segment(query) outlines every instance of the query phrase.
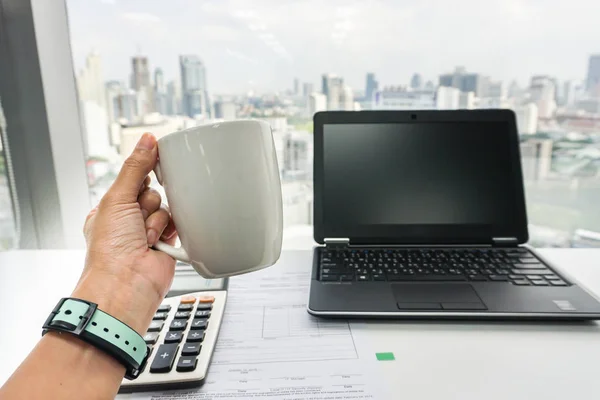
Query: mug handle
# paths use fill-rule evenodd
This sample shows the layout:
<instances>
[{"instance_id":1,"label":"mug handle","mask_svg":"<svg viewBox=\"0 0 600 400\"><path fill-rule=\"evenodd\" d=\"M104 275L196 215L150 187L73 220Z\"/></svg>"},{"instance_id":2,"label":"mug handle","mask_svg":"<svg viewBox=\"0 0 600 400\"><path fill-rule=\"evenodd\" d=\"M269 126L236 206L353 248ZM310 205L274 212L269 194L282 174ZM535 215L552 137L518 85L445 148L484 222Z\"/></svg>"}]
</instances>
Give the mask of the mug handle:
<instances>
[{"instance_id":1,"label":"mug handle","mask_svg":"<svg viewBox=\"0 0 600 400\"><path fill-rule=\"evenodd\" d=\"M184 248L180 247L175 247L164 242L160 240L153 246L157 250L161 251L165 253L175 259L187 263L191 263L190 257L187 253ZM163 186L163 178L162 173L160 167L159 161L158 160L154 169L155 174L160 185Z\"/></svg>"}]
</instances>

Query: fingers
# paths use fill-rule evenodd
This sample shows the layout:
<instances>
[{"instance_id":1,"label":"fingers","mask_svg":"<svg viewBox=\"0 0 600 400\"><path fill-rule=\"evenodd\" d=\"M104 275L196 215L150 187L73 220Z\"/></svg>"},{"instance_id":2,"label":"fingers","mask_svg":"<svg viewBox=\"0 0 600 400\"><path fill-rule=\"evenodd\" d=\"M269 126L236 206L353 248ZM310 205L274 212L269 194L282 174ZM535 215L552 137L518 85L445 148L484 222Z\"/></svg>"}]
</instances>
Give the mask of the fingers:
<instances>
[{"instance_id":1,"label":"fingers","mask_svg":"<svg viewBox=\"0 0 600 400\"><path fill-rule=\"evenodd\" d=\"M150 133L145 133L140 139L131 155L125 161L115 181L107 193L107 198L114 202L123 203L132 203L136 201L139 193L144 185L147 175L152 171L156 164L158 153L156 139Z\"/></svg>"},{"instance_id":2,"label":"fingers","mask_svg":"<svg viewBox=\"0 0 600 400\"><path fill-rule=\"evenodd\" d=\"M177 239L177 232L172 218L171 218L166 228L165 228L161 237L161 241L162 240L171 245L174 245Z\"/></svg>"},{"instance_id":3,"label":"fingers","mask_svg":"<svg viewBox=\"0 0 600 400\"><path fill-rule=\"evenodd\" d=\"M143 218L145 220L152 214L160 208L162 200L159 192L152 188L148 188L143 192L142 192L138 198L138 202L142 211Z\"/></svg>"},{"instance_id":4,"label":"fingers","mask_svg":"<svg viewBox=\"0 0 600 400\"><path fill-rule=\"evenodd\" d=\"M153 213L147 218L145 223L146 231L147 235L148 245L153 246L163 234L171 219L170 214L166 206L162 205L158 210Z\"/></svg>"}]
</instances>

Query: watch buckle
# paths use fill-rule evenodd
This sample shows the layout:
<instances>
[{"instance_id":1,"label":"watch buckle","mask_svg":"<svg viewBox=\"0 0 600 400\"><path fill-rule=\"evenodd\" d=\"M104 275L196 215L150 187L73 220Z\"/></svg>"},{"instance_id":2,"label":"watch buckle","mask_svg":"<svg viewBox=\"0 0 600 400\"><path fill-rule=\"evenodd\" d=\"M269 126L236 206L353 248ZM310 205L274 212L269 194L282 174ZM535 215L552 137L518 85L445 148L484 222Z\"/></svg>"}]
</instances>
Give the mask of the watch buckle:
<instances>
[{"instance_id":1,"label":"watch buckle","mask_svg":"<svg viewBox=\"0 0 600 400\"><path fill-rule=\"evenodd\" d=\"M57 329L61 331L67 332L71 333L75 335L80 335L87 326L92 316L97 309L97 304L95 303L79 299L67 298L62 298L57 304L46 320L42 327L44 334L49 328ZM67 300L73 300L81 302L87 304L88 308L85 313L82 317L77 325L74 329L69 329L63 325L59 326L51 326L52 321L59 311L63 304Z\"/></svg>"}]
</instances>

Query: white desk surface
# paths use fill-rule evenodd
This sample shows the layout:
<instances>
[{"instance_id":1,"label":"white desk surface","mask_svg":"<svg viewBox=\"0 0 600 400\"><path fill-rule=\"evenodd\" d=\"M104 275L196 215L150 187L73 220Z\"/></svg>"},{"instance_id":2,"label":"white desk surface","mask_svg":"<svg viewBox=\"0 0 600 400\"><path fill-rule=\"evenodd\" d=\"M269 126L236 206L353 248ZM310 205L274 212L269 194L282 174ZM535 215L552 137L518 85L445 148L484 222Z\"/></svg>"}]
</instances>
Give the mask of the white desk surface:
<instances>
[{"instance_id":1,"label":"white desk surface","mask_svg":"<svg viewBox=\"0 0 600 400\"><path fill-rule=\"evenodd\" d=\"M510 323L352 322L352 333L362 341L361 347L377 352L394 352L397 361L381 363L388 392L398 399L434 399L441 398L464 399L587 399L600 398L600 325L593 323L546 324L542 323ZM69 295L80 274L84 259L83 251L58 250L54 251L17 251L0 253L0 386L6 380L39 339L43 322L59 298ZM544 249L539 252L557 267L563 270L600 296L600 250L586 249ZM306 262L306 269L311 268L311 251L284 251L279 263Z\"/></svg>"}]
</instances>

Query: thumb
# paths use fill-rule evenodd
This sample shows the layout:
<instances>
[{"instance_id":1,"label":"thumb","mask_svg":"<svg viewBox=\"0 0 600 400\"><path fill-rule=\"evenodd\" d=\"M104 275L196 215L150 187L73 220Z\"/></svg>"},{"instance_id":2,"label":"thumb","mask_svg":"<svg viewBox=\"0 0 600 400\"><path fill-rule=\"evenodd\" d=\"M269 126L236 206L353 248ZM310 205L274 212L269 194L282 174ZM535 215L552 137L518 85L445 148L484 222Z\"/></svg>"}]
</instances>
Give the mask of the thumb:
<instances>
[{"instance_id":1,"label":"thumb","mask_svg":"<svg viewBox=\"0 0 600 400\"><path fill-rule=\"evenodd\" d=\"M158 154L156 138L152 135L148 133L144 133L140 139L132 153L125 161L115 181L106 195L113 201L121 203L132 203L136 201L139 193L140 188L148 174L152 171L156 164Z\"/></svg>"}]
</instances>

